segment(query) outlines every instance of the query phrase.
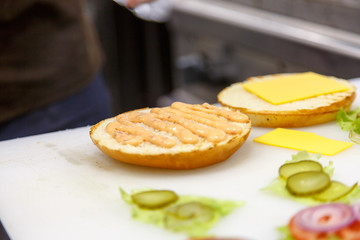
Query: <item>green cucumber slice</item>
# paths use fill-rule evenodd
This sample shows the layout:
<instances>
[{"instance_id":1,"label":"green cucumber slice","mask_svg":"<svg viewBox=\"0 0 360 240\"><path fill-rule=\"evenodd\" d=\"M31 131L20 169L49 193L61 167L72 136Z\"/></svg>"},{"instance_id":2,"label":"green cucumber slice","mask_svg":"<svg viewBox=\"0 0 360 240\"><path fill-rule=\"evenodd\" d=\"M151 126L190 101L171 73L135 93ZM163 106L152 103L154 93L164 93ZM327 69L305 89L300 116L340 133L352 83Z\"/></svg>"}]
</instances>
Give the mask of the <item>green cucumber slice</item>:
<instances>
[{"instance_id":1,"label":"green cucumber slice","mask_svg":"<svg viewBox=\"0 0 360 240\"><path fill-rule=\"evenodd\" d=\"M330 179L329 175L323 172L313 171L308 171L306 172L301 172L290 176L287 180L286 185L286 189L292 194L298 196L308 196L313 194L318 193L324 190L330 186Z\"/></svg>"},{"instance_id":2,"label":"green cucumber slice","mask_svg":"<svg viewBox=\"0 0 360 240\"><path fill-rule=\"evenodd\" d=\"M319 171L319 172L323 171L323 168L321 164L316 161L310 160L303 160L301 161L283 164L279 169L279 174L282 178L286 179L292 175L300 172L313 171Z\"/></svg>"},{"instance_id":3,"label":"green cucumber slice","mask_svg":"<svg viewBox=\"0 0 360 240\"><path fill-rule=\"evenodd\" d=\"M206 223L212 220L214 216L214 209L210 206L200 202L195 201L171 206L166 209L166 213L165 224L167 228L175 230L185 228L194 224L199 224Z\"/></svg>"},{"instance_id":4,"label":"green cucumber slice","mask_svg":"<svg viewBox=\"0 0 360 240\"><path fill-rule=\"evenodd\" d=\"M177 194L172 191L166 190L149 190L151 191L147 191L141 192L131 195L133 202L141 208L154 209L162 208L169 205L170 204L176 202L179 198Z\"/></svg>"},{"instance_id":5,"label":"green cucumber slice","mask_svg":"<svg viewBox=\"0 0 360 240\"><path fill-rule=\"evenodd\" d=\"M321 192L314 195L313 198L316 200L325 202L334 201L335 201L345 196L350 193L354 189L357 187L357 183L351 186L348 186L340 182L336 181L331 181L330 185L328 188Z\"/></svg>"}]
</instances>

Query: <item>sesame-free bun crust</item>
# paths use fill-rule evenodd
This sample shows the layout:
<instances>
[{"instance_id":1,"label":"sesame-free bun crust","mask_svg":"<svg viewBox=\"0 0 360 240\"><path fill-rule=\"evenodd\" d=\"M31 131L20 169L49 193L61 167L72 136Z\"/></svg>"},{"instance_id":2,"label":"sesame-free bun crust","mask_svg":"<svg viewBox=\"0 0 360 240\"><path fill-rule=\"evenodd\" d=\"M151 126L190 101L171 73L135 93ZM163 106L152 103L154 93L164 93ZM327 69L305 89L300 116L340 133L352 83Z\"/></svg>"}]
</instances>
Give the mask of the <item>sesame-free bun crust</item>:
<instances>
[{"instance_id":1,"label":"sesame-free bun crust","mask_svg":"<svg viewBox=\"0 0 360 240\"><path fill-rule=\"evenodd\" d=\"M169 148L160 147L147 142L141 144L137 146L123 145L119 143L106 132L105 128L108 123L117 120L113 117L102 121L91 127L90 132L90 136L95 145L104 153L114 159L123 162L136 165L158 168L173 169L192 169L199 168L215 164L226 160L238 149L243 145L249 135L251 128L251 124L249 120L247 123L241 123L243 130L242 134L228 135L225 141L217 143L212 143L204 139L195 144L188 144L178 143L175 147ZM145 110L134 110L137 111L143 111ZM162 134L161 132L157 132L158 134Z\"/></svg>"},{"instance_id":2,"label":"sesame-free bun crust","mask_svg":"<svg viewBox=\"0 0 360 240\"><path fill-rule=\"evenodd\" d=\"M285 127L289 128L309 126L324 123L335 120L336 114L342 106L345 110L349 109L356 96L356 89L349 81L342 79L331 77L335 80L347 85L350 89L347 91L317 96L310 98L277 105L272 104L258 97L254 94L249 92L242 87L243 82L235 83L224 89L218 94L218 102L223 106L238 110L249 116L253 126L264 127ZM280 76L277 74L258 77L251 77L245 81L265 81Z\"/></svg>"}]
</instances>

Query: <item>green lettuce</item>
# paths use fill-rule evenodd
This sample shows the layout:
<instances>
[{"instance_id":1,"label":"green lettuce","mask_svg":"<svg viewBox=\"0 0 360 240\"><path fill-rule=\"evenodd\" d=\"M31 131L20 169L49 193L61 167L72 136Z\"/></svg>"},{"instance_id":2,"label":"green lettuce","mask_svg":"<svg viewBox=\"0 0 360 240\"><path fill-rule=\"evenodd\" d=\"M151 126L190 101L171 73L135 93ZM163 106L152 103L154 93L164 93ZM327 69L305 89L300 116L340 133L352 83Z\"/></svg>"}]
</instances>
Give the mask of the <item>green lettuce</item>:
<instances>
[{"instance_id":1,"label":"green lettuce","mask_svg":"<svg viewBox=\"0 0 360 240\"><path fill-rule=\"evenodd\" d=\"M279 240L295 240L292 236L290 231L287 225L286 226L282 226L277 228L278 233L279 231L280 236ZM340 238L335 235L329 235L327 238L327 240L341 240L341 238Z\"/></svg>"},{"instance_id":2,"label":"green lettuce","mask_svg":"<svg viewBox=\"0 0 360 240\"><path fill-rule=\"evenodd\" d=\"M358 116L360 112L360 108L346 112L344 109L345 108L341 108L337 114L336 117L337 122L344 131L350 131L351 129L355 129L355 132L359 134L360 134L360 120L359 116Z\"/></svg>"},{"instance_id":3,"label":"green lettuce","mask_svg":"<svg viewBox=\"0 0 360 240\"><path fill-rule=\"evenodd\" d=\"M279 176L270 183L270 184L261 190L270 192L279 196L287 198L301 203L307 205L315 205L323 203L323 202L313 199L311 196L307 197L303 197L295 196L288 192L286 188L286 180ZM321 154L317 153L318 154L313 154L306 151L301 151L296 154L292 155L292 159L285 162L286 163L295 162L303 160L312 160L317 161L321 158ZM356 186L352 192L336 201L336 202L349 203L355 200L360 198L360 186ZM323 167L323 171L331 177L333 175L334 169L333 163L331 160L328 165Z\"/></svg>"},{"instance_id":4,"label":"green lettuce","mask_svg":"<svg viewBox=\"0 0 360 240\"><path fill-rule=\"evenodd\" d=\"M349 136L352 141L356 143L360 144L360 108L346 112L342 107L338 112L336 116L336 119L339 126L340 124L341 129L345 131L349 131L350 132Z\"/></svg>"},{"instance_id":5,"label":"green lettuce","mask_svg":"<svg viewBox=\"0 0 360 240\"><path fill-rule=\"evenodd\" d=\"M146 223L151 224L169 230L173 232L181 232L186 234L192 238L205 237L209 237L208 232L219 220L227 215L231 212L236 208L243 206L246 203L243 201L239 201L219 200L211 198L198 196L179 196L179 200L167 207L153 210L138 207L132 200L131 195L127 193L120 187L120 191L122 199L132 207L132 215L133 219ZM204 222L198 222L194 221L194 223L190 225L179 226L175 227L171 225L170 226L166 224L166 208L179 204L194 202L194 201L199 202L208 206L212 208L213 212L213 216L210 221ZM145 191L143 190L134 190L131 194L138 192Z\"/></svg>"}]
</instances>

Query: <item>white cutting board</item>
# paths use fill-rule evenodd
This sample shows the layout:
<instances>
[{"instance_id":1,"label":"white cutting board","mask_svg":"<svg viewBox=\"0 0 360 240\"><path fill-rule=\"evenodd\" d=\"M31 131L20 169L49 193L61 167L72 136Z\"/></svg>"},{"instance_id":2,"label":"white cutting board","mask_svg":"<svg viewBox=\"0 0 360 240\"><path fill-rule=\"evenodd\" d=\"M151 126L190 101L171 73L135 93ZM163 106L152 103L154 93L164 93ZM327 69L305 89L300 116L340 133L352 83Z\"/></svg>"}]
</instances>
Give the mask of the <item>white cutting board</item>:
<instances>
[{"instance_id":1,"label":"white cutting board","mask_svg":"<svg viewBox=\"0 0 360 240\"><path fill-rule=\"evenodd\" d=\"M246 202L245 206L236 210L219 222L210 232L219 237L240 237L257 240L274 240L279 238L276 227L285 225L291 216L305 206L299 203L260 191L260 189L268 185L277 175L278 167L299 151L254 143L253 139L274 129L253 127L248 140L236 153L225 162L201 169L182 171L165 170L134 166L114 161L103 154L94 146L89 137L89 127L0 142L0 218L12 240L98 239L117 240L121 239L132 240L154 239L159 240L186 240L186 235L173 233L132 219L130 207L122 201L118 188L122 187L127 191L144 187L173 190L182 195L198 195L233 200L242 200ZM333 156L321 156L321 162L326 165L329 160L334 161L335 171L333 178L348 184L360 181L360 145L355 144L348 149ZM347 134L334 122L317 126L301 128L299 130L312 132L328 138L344 141L349 141ZM353 107L360 107L360 100L357 99Z\"/></svg>"}]
</instances>

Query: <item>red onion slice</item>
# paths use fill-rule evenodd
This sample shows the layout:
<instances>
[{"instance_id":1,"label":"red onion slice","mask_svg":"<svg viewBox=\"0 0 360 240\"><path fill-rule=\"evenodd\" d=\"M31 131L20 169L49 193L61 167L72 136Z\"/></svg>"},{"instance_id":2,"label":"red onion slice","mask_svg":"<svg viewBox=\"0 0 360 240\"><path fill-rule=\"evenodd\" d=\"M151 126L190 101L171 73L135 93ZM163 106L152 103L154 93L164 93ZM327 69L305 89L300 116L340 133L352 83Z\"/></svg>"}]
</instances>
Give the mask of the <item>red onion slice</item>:
<instances>
[{"instance_id":1,"label":"red onion slice","mask_svg":"<svg viewBox=\"0 0 360 240\"><path fill-rule=\"evenodd\" d=\"M329 232L333 232L338 230L349 225L355 221L355 214L352 207L348 205L344 204L336 203L331 204L326 204L320 205L313 207L307 208L301 211L294 216L294 223L301 228L308 231L320 233Z\"/></svg>"},{"instance_id":2,"label":"red onion slice","mask_svg":"<svg viewBox=\"0 0 360 240\"><path fill-rule=\"evenodd\" d=\"M353 209L355 216L356 220L360 222L360 202L358 203L357 203L353 205Z\"/></svg>"}]
</instances>

